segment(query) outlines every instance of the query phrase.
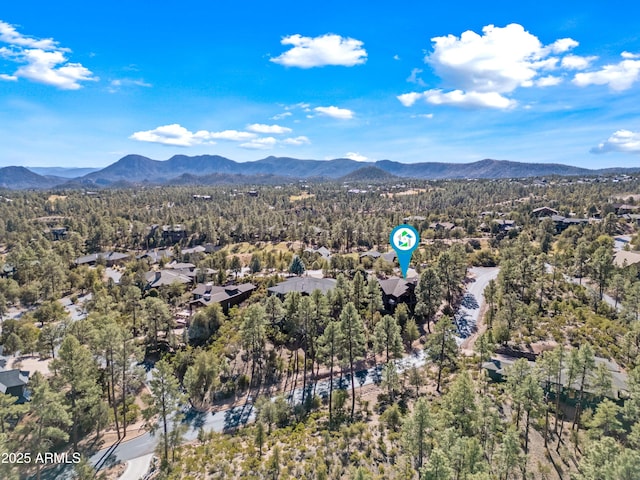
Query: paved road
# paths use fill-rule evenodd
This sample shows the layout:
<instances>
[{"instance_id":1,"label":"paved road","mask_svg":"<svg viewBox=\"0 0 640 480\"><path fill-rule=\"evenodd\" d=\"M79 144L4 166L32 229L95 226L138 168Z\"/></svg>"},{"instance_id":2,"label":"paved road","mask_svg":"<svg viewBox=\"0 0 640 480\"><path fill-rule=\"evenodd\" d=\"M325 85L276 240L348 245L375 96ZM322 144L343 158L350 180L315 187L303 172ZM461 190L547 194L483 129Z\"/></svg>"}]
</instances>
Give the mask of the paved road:
<instances>
[{"instance_id":1,"label":"paved road","mask_svg":"<svg viewBox=\"0 0 640 480\"><path fill-rule=\"evenodd\" d=\"M126 469L120 477L120 480L139 480L146 474L149 469L151 461L153 454L149 454L144 456L134 459L128 462Z\"/></svg>"},{"instance_id":2,"label":"paved road","mask_svg":"<svg viewBox=\"0 0 640 480\"><path fill-rule=\"evenodd\" d=\"M71 302L71 296L64 297L58 300L63 306L69 315L70 318L75 321L80 320L86 318L87 314L85 307L85 302L91 300L93 294L89 293L82 296L79 296L77 301L75 304Z\"/></svg>"},{"instance_id":3,"label":"paved road","mask_svg":"<svg viewBox=\"0 0 640 480\"><path fill-rule=\"evenodd\" d=\"M481 307L485 304L484 291L490 281L497 278L499 271L499 267L473 267L470 270L474 277L471 283L468 284L460 307L454 316L455 321L458 328L458 335L456 339L459 345L467 338L471 336L477 329Z\"/></svg>"}]
</instances>

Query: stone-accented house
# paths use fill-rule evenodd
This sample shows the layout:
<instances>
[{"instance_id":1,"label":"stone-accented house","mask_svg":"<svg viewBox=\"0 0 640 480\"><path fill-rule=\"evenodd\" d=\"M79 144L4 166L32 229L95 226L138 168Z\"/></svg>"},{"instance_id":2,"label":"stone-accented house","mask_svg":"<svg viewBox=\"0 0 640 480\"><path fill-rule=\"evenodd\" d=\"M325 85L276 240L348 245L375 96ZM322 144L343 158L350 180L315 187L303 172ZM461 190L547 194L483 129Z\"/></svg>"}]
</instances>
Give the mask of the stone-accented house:
<instances>
[{"instance_id":1,"label":"stone-accented house","mask_svg":"<svg viewBox=\"0 0 640 480\"><path fill-rule=\"evenodd\" d=\"M304 295L310 295L316 289L320 290L324 294L333 289L337 283L335 279L327 278L316 278L304 276L305 277L292 277L287 280L267 289L270 295L277 295L283 299L288 292L297 291Z\"/></svg>"},{"instance_id":2,"label":"stone-accented house","mask_svg":"<svg viewBox=\"0 0 640 480\"><path fill-rule=\"evenodd\" d=\"M407 304L410 310L413 310L416 302L415 289L417 282L417 278L411 279L406 279L395 277L391 278L385 279L378 279L382 292L384 306L386 311L393 311L399 303Z\"/></svg>"},{"instance_id":3,"label":"stone-accented house","mask_svg":"<svg viewBox=\"0 0 640 480\"><path fill-rule=\"evenodd\" d=\"M30 399L30 395L27 387L29 380L29 372L23 371L15 369L0 372L0 393L17 397L17 403L24 403Z\"/></svg>"},{"instance_id":4,"label":"stone-accented house","mask_svg":"<svg viewBox=\"0 0 640 480\"><path fill-rule=\"evenodd\" d=\"M122 263L128 259L129 255L117 252L107 251L109 252L101 252L87 255L79 257L74 260L75 265L94 265L99 261L104 261L107 266L111 266Z\"/></svg>"},{"instance_id":5,"label":"stone-accented house","mask_svg":"<svg viewBox=\"0 0 640 480\"><path fill-rule=\"evenodd\" d=\"M219 303L226 314L232 306L239 304L250 296L257 287L249 283L237 285L217 286L210 284L198 284L196 288L192 291L192 299L190 303L191 310L201 307L207 306L213 303Z\"/></svg>"}]
</instances>

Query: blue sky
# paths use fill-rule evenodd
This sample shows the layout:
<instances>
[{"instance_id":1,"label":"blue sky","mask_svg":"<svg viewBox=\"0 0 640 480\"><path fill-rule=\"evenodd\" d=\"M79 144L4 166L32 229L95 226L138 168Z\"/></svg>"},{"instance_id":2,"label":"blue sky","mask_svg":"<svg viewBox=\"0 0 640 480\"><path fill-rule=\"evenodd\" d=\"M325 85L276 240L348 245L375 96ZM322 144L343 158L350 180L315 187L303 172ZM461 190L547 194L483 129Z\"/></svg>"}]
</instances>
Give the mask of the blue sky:
<instances>
[{"instance_id":1,"label":"blue sky","mask_svg":"<svg viewBox=\"0 0 640 480\"><path fill-rule=\"evenodd\" d=\"M637 2L567 1L539 1L523 7L515 2L456 2L454 7L430 2L249 2L239 3L202 1L168 2L81 2L60 0L4 3L0 18L0 165L103 167L131 152L162 160L177 154L219 154L242 162L272 155L319 159L346 157L363 160L468 162L488 158L533 162L555 162L589 167L638 166L640 157L640 7Z\"/></svg>"}]
</instances>

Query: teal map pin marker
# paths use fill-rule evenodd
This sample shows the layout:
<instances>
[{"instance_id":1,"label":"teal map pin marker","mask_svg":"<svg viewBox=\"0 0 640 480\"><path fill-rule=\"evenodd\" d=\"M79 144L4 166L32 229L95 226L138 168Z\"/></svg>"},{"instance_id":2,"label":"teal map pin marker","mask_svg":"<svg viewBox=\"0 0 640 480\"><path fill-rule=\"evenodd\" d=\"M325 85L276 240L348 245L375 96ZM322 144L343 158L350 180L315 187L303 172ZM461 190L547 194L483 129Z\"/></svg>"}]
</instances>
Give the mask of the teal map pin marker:
<instances>
[{"instance_id":1,"label":"teal map pin marker","mask_svg":"<svg viewBox=\"0 0 640 480\"><path fill-rule=\"evenodd\" d=\"M392 248L396 251L403 277L406 278L407 272L412 255L412 252L418 247L420 238L417 230L412 225L402 224L393 229L390 235L390 241Z\"/></svg>"}]
</instances>

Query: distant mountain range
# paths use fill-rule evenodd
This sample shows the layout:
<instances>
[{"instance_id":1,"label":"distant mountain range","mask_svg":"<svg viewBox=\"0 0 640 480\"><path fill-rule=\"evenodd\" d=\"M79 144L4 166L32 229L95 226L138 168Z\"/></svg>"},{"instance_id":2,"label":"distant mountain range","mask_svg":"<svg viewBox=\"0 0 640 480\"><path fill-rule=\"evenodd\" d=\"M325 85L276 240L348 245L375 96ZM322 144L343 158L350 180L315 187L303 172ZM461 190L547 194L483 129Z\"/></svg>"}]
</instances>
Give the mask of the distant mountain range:
<instances>
[{"instance_id":1,"label":"distant mountain range","mask_svg":"<svg viewBox=\"0 0 640 480\"><path fill-rule=\"evenodd\" d=\"M213 155L188 156L176 155L165 161L153 160L140 155L128 155L103 169L80 168L75 169L36 167L28 169L24 167L10 167L0 168L0 188L18 189L75 188L94 188L112 186L123 186L143 183L203 185L230 183L237 184L271 184L300 179L311 180L331 180L351 182L362 181L386 181L395 178L438 179L485 178L491 179L549 176L580 176L604 174L640 172L640 168L612 168L595 170L559 164L529 163L487 159L470 163L451 163L429 162L407 164L388 160L382 160L365 164L349 159L342 158L330 160L306 160L284 157L270 157L250 162L237 162L221 156Z\"/></svg>"},{"instance_id":2,"label":"distant mountain range","mask_svg":"<svg viewBox=\"0 0 640 480\"><path fill-rule=\"evenodd\" d=\"M96 171L100 170L100 168L75 168L53 167L25 167L29 170L37 174L45 176L54 176L68 178L75 178L83 176Z\"/></svg>"}]
</instances>

